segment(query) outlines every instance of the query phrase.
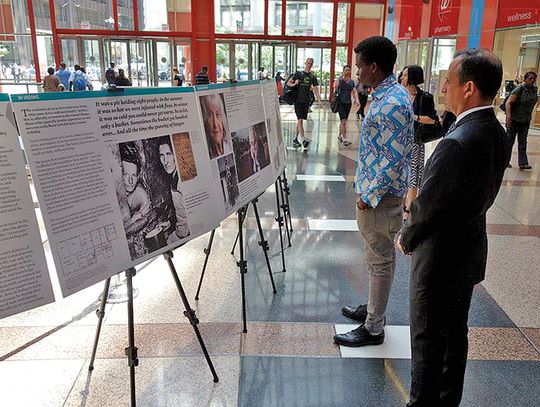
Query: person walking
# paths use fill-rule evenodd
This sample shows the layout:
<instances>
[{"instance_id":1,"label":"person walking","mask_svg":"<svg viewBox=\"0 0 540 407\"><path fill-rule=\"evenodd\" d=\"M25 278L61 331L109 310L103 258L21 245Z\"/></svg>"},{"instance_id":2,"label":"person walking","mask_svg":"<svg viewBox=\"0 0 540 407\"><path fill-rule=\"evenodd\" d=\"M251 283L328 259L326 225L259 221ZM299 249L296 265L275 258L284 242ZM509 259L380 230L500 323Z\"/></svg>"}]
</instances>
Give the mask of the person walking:
<instances>
[{"instance_id":1,"label":"person walking","mask_svg":"<svg viewBox=\"0 0 540 407\"><path fill-rule=\"evenodd\" d=\"M265 68L262 66L260 67L259 68L259 72L258 70L257 76L258 80L264 80L268 78L268 75L264 73Z\"/></svg>"},{"instance_id":2,"label":"person walking","mask_svg":"<svg viewBox=\"0 0 540 407\"><path fill-rule=\"evenodd\" d=\"M60 63L60 68L55 74L58 78L60 82L64 87L64 89L69 89L70 85L69 84L71 73L67 68L66 64L63 62Z\"/></svg>"},{"instance_id":3,"label":"person walking","mask_svg":"<svg viewBox=\"0 0 540 407\"><path fill-rule=\"evenodd\" d=\"M533 71L525 73L523 82L512 91L506 103L506 124L507 132L512 149L517 135L518 143L518 164L520 170L527 170L532 168L528 161L527 152L527 140L532 114L540 100L538 93L538 89L535 85L537 74ZM508 167L512 168L509 162Z\"/></svg>"},{"instance_id":4,"label":"person walking","mask_svg":"<svg viewBox=\"0 0 540 407\"><path fill-rule=\"evenodd\" d=\"M342 308L343 315L359 322L360 326L352 331L334 336L334 341L340 345L354 347L383 344L385 336L384 330L386 309L395 272L395 256L394 237L401 225L403 199L407 192L409 159L413 141L413 111L411 99L405 89L398 84L393 69L397 56L396 46L387 38L380 36L368 38L359 43L355 49L359 81L373 87L373 101L363 123L359 142L358 161L355 182L355 189L358 195L356 206L356 217L364 248L364 252L369 274L369 291L367 304L356 306L346 306Z\"/></svg>"},{"instance_id":5,"label":"person walking","mask_svg":"<svg viewBox=\"0 0 540 407\"><path fill-rule=\"evenodd\" d=\"M74 72L71 73L69 80L69 91L84 91L88 89L91 90L92 86L88 75L84 72L84 68L83 68L76 64L74 67Z\"/></svg>"},{"instance_id":6,"label":"person walking","mask_svg":"<svg viewBox=\"0 0 540 407\"><path fill-rule=\"evenodd\" d=\"M457 115L456 123L451 126L448 133L438 144L426 165L420 193L412 203L409 221L396 236L396 245L404 254L412 254L410 285L410 330L412 354L411 385L409 407L440 406L459 406L462 396L468 349L468 314L474 286L483 280L485 275L487 255L486 213L493 203L499 191L510 152L508 137L496 117L492 103L502 82L502 62L488 50L468 49L456 54L450 65L442 91L445 96L446 109Z\"/></svg>"},{"instance_id":7,"label":"person walking","mask_svg":"<svg viewBox=\"0 0 540 407\"><path fill-rule=\"evenodd\" d=\"M115 80L117 76L117 73L115 69L115 64L116 63L112 62L110 63L110 67L106 70L105 75L106 80L109 85L115 84Z\"/></svg>"},{"instance_id":8,"label":"person walking","mask_svg":"<svg viewBox=\"0 0 540 407\"><path fill-rule=\"evenodd\" d=\"M182 86L184 81L184 76L182 75L177 67L173 67L172 70L172 77L173 75L172 84L174 86Z\"/></svg>"},{"instance_id":9,"label":"person walking","mask_svg":"<svg viewBox=\"0 0 540 407\"><path fill-rule=\"evenodd\" d=\"M207 65L203 65L200 72L196 74L195 83L195 85L202 85L209 84L208 69Z\"/></svg>"},{"instance_id":10,"label":"person walking","mask_svg":"<svg viewBox=\"0 0 540 407\"><path fill-rule=\"evenodd\" d=\"M53 67L49 67L47 70L48 74L43 79L43 86L44 92L56 92L60 91L60 81L56 75L55 77L55 72Z\"/></svg>"},{"instance_id":11,"label":"person walking","mask_svg":"<svg viewBox=\"0 0 540 407\"><path fill-rule=\"evenodd\" d=\"M114 84L117 86L123 86L127 87L132 86L132 83L128 77L127 78L123 69L119 69L118 71L118 75L115 79Z\"/></svg>"},{"instance_id":12,"label":"person walking","mask_svg":"<svg viewBox=\"0 0 540 407\"><path fill-rule=\"evenodd\" d=\"M365 109L371 89L368 85L357 82L356 87L357 92L360 106L356 113L357 120L363 120L365 117Z\"/></svg>"},{"instance_id":13,"label":"person walking","mask_svg":"<svg viewBox=\"0 0 540 407\"><path fill-rule=\"evenodd\" d=\"M278 96L281 97L283 93L283 83L284 79L281 75L281 72L278 71L275 77L277 90Z\"/></svg>"},{"instance_id":14,"label":"person walking","mask_svg":"<svg viewBox=\"0 0 540 407\"><path fill-rule=\"evenodd\" d=\"M347 122L352 106L354 106L356 110L359 108L358 93L357 93L355 81L351 79L351 65L345 65L343 71L339 78L334 81L334 92L338 94L339 99L338 110L340 121L338 141L343 143L344 146L348 146L352 144L347 138Z\"/></svg>"},{"instance_id":15,"label":"person walking","mask_svg":"<svg viewBox=\"0 0 540 407\"><path fill-rule=\"evenodd\" d=\"M295 134L292 144L294 148L298 148L302 147L306 151L309 145L309 141L305 139L303 121L307 119L308 113L310 106L311 91L313 91L317 99L320 106L322 106L321 98L318 87L319 85L317 78L311 71L314 62L313 58L306 58L304 69L302 72L298 71L287 81L287 86L291 87L298 86L297 94L297 98L294 104L295 112L297 119Z\"/></svg>"},{"instance_id":16,"label":"person walking","mask_svg":"<svg viewBox=\"0 0 540 407\"><path fill-rule=\"evenodd\" d=\"M413 103L414 119L414 131L417 132L421 124L434 124L439 121L435 107L434 100L431 94L420 89L419 85L424 84L424 73L422 68L417 65L409 65L402 70L401 85L405 87ZM425 155L425 148L424 144L415 142L413 144L410 164L409 187L405 201L403 219L407 221L411 202L418 194L419 189L423 174Z\"/></svg>"}]
</instances>

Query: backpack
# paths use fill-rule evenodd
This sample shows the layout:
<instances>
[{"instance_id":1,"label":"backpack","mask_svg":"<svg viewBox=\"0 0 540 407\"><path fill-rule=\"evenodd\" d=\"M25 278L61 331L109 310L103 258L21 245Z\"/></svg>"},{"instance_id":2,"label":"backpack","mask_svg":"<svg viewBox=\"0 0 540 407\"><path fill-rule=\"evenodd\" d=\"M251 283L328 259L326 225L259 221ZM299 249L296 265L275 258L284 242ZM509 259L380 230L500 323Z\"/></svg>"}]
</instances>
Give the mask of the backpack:
<instances>
[{"instance_id":1,"label":"backpack","mask_svg":"<svg viewBox=\"0 0 540 407\"><path fill-rule=\"evenodd\" d=\"M86 85L87 87L86 81L83 74L81 72L80 74L76 74L74 75L73 86L73 90L76 91L82 91L86 90Z\"/></svg>"},{"instance_id":2,"label":"backpack","mask_svg":"<svg viewBox=\"0 0 540 407\"><path fill-rule=\"evenodd\" d=\"M502 111L506 113L506 104L509 98L512 94L512 92L508 92L506 96L500 106L499 106ZM521 87L518 92L519 93L518 97L518 101L521 94L523 92L524 86L519 85L521 86ZM513 103L515 104L517 101Z\"/></svg>"},{"instance_id":3,"label":"backpack","mask_svg":"<svg viewBox=\"0 0 540 407\"><path fill-rule=\"evenodd\" d=\"M290 105L292 105L296 102L298 94L298 86L290 87L287 84L290 79L292 79L295 74L291 74L287 79L283 88L282 97L281 95L280 100Z\"/></svg>"}]
</instances>

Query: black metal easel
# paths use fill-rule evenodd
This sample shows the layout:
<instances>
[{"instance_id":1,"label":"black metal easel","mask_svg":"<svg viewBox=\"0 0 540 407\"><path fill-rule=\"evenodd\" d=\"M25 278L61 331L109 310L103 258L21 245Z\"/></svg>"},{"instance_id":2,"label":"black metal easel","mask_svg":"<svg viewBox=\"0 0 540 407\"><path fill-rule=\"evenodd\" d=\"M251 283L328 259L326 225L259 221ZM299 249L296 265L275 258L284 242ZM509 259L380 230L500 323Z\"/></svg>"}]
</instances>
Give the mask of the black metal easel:
<instances>
[{"instance_id":1,"label":"black metal easel","mask_svg":"<svg viewBox=\"0 0 540 407\"><path fill-rule=\"evenodd\" d=\"M134 316L133 303L133 288L132 279L136 272L135 268L131 267L125 271L127 284L128 305L128 347L124 349L128 360L128 365L130 369L130 391L131 407L136 407L136 392L135 367L139 365L138 354L138 349L135 345ZM213 377L213 382L218 382L219 380L197 325L199 321L193 309L191 309L188 301L175 269L172 259L173 255L171 250L163 254L166 259L181 297L185 309L184 314L188 319L194 330ZM92 353L89 365L89 371L93 371L99 338L105 314L105 308L110 286L110 278L106 278L104 289L101 298L100 308L96 312L98 320Z\"/></svg>"},{"instance_id":2,"label":"black metal easel","mask_svg":"<svg viewBox=\"0 0 540 407\"><path fill-rule=\"evenodd\" d=\"M290 194L290 188L288 184L288 180L286 175L286 171L284 170L281 177L280 177L283 181L283 190L285 194L285 201L287 213L289 221L290 230L291 234L293 232L292 219L290 208L289 198Z\"/></svg>"},{"instance_id":3,"label":"black metal easel","mask_svg":"<svg viewBox=\"0 0 540 407\"><path fill-rule=\"evenodd\" d=\"M258 197L257 197L245 206L241 208L237 213L240 217L238 225L243 224L247 216L247 211L250 203L252 205L256 220L260 239L258 243L261 247L263 251L272 286L273 294L277 293L268 254L269 248L268 241L265 239L263 230L257 205L258 201ZM195 298L195 300L198 300L210 254L215 234L215 228L211 233L207 247L203 250L206 256L204 262ZM240 237L240 227L230 254L234 254L235 249ZM283 265L284 263L284 257L283 259ZM247 272L247 265L246 270Z\"/></svg>"}]
</instances>

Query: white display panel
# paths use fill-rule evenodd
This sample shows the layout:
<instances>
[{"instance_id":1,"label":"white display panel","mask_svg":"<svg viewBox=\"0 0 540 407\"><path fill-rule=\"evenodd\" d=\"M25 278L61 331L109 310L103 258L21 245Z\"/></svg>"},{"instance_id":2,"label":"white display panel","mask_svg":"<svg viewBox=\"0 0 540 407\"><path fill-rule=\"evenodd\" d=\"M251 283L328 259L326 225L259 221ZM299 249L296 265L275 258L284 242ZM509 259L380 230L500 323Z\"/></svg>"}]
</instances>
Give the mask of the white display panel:
<instances>
[{"instance_id":1,"label":"white display panel","mask_svg":"<svg viewBox=\"0 0 540 407\"><path fill-rule=\"evenodd\" d=\"M19 143L11 106L8 95L0 93L0 318L2 318L40 306L54 301L54 297L48 271L44 252L24 164L23 156Z\"/></svg>"}]
</instances>

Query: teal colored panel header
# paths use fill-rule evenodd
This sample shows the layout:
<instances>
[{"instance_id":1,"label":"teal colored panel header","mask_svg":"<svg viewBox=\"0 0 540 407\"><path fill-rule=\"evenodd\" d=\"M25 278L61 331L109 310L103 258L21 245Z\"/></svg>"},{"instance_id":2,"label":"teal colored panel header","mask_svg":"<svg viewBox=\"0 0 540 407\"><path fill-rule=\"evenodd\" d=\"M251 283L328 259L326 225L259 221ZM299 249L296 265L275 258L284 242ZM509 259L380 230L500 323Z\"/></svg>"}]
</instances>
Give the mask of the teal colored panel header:
<instances>
[{"instance_id":1,"label":"teal colored panel header","mask_svg":"<svg viewBox=\"0 0 540 407\"><path fill-rule=\"evenodd\" d=\"M9 95L9 94L0 93L0 102L6 102L10 100Z\"/></svg>"},{"instance_id":2,"label":"teal colored panel header","mask_svg":"<svg viewBox=\"0 0 540 407\"><path fill-rule=\"evenodd\" d=\"M67 92L51 92L45 93L23 94L11 95L11 99L13 103L22 102L42 101L55 100L82 99L93 98L131 96L159 95L185 93L194 93L194 87L165 87L163 88L126 88L111 90Z\"/></svg>"}]
</instances>

